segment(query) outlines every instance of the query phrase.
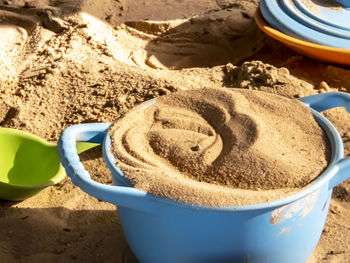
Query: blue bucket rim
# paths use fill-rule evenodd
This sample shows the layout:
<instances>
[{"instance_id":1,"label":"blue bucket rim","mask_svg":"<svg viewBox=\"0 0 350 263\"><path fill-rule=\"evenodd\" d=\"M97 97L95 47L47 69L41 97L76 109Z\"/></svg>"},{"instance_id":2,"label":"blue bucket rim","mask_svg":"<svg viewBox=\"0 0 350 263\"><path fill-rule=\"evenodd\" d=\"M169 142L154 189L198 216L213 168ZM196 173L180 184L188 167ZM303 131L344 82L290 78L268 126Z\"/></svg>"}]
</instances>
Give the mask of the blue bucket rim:
<instances>
[{"instance_id":1,"label":"blue bucket rim","mask_svg":"<svg viewBox=\"0 0 350 263\"><path fill-rule=\"evenodd\" d=\"M238 211L247 211L267 209L272 209L284 206L303 198L313 193L328 183L335 175L337 171L336 167L336 163L344 157L344 149L342 140L337 130L334 126L328 119L312 108L308 107L311 111L315 119L326 134L331 147L331 156L330 161L326 169L312 182L297 193L284 198L269 202L248 205L234 206L210 206L187 203L151 194L141 190L137 189L144 198L151 199L148 201L159 202L168 206L175 206L189 209L219 211L227 212ZM116 165L116 161L111 151L111 138L107 129L103 143L103 156L105 161L111 172L113 177L116 177L118 181L124 184L121 186L131 187L136 190L126 177L124 177L123 173ZM149 106L155 103L156 99L147 101L134 108L134 110L147 108Z\"/></svg>"}]
</instances>

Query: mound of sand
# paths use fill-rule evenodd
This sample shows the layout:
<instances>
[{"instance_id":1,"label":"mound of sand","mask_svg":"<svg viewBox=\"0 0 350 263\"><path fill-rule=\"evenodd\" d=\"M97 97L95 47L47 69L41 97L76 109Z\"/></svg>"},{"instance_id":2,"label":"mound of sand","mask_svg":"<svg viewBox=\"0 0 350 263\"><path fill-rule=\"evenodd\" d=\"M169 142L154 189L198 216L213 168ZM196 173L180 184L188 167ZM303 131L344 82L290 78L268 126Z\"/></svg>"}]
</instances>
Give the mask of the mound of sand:
<instances>
[{"instance_id":1,"label":"mound of sand","mask_svg":"<svg viewBox=\"0 0 350 263\"><path fill-rule=\"evenodd\" d=\"M297 100L293 100L263 92L239 89L229 90L208 88L204 89L177 92L158 98L156 102L146 109L138 108L132 110L113 124L109 130L113 142L112 147L118 166L136 188L161 196L186 202L204 205L244 205L275 200L304 187L316 178L326 168L329 153L326 136L316 122L307 107Z\"/></svg>"}]
</instances>

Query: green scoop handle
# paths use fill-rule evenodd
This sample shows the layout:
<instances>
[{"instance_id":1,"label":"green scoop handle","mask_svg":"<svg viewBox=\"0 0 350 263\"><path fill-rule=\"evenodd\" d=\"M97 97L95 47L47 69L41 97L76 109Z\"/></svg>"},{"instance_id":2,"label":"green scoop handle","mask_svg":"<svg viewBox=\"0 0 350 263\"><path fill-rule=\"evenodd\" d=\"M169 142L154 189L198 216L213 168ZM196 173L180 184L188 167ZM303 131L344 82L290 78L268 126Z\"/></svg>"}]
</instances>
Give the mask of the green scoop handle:
<instances>
[{"instance_id":1,"label":"green scoop handle","mask_svg":"<svg viewBox=\"0 0 350 263\"><path fill-rule=\"evenodd\" d=\"M57 146L46 141L39 137L24 131L7 128L0 128L0 199L15 201L22 200L35 194L46 187L57 183L63 179L66 175L60 161ZM93 143L78 142L76 146L78 154L98 145Z\"/></svg>"}]
</instances>

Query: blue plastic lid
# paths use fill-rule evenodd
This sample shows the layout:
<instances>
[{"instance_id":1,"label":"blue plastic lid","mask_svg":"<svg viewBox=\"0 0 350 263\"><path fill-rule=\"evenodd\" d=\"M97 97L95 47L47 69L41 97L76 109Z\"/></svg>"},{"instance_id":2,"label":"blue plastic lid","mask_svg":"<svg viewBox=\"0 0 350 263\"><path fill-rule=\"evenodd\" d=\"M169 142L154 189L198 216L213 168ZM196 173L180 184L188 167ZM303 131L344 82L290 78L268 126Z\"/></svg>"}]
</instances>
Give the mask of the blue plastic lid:
<instances>
[{"instance_id":1,"label":"blue plastic lid","mask_svg":"<svg viewBox=\"0 0 350 263\"><path fill-rule=\"evenodd\" d=\"M350 49L350 0L261 0L260 5L261 12L266 21L274 28L286 34L299 39L310 42L326 46L341 48L346 49Z\"/></svg>"}]
</instances>

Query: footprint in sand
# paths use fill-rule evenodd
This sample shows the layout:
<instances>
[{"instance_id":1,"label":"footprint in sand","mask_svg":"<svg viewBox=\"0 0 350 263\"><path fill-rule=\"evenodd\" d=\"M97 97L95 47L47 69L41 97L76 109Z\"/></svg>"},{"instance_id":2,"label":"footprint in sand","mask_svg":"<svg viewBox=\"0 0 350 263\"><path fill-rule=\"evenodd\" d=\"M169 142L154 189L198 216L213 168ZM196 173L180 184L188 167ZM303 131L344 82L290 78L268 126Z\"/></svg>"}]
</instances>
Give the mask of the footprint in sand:
<instances>
[{"instance_id":1,"label":"footprint in sand","mask_svg":"<svg viewBox=\"0 0 350 263\"><path fill-rule=\"evenodd\" d=\"M82 15L87 26L83 30L89 38L103 45L114 58L127 64L150 69L179 69L197 67L211 67L231 63L235 64L257 52L262 44L262 37L253 19L253 14L256 7L254 3L250 3L254 8L247 3L239 4L239 8L230 9L230 5L220 7L215 0L201 0L196 3L185 1L153 1L151 6L146 0L124 6L119 21L112 21L108 16L108 21L103 21L92 14L88 12ZM147 9L152 10L147 17ZM160 10L155 14L154 9ZM143 16L137 15L143 12Z\"/></svg>"},{"instance_id":2,"label":"footprint in sand","mask_svg":"<svg viewBox=\"0 0 350 263\"><path fill-rule=\"evenodd\" d=\"M208 13L181 20L167 21L129 21L125 23L128 27L130 34L139 35L140 38L145 38L144 45L141 49L130 51L130 59L136 64L143 67L148 67L156 69L178 69L196 67L210 67L230 63L236 63L258 51L260 47L259 41L261 37L256 27L251 15L237 9L233 10L225 9L224 10L212 11Z\"/></svg>"},{"instance_id":3,"label":"footprint in sand","mask_svg":"<svg viewBox=\"0 0 350 263\"><path fill-rule=\"evenodd\" d=\"M53 33L59 33L66 29L66 25L64 21L53 15L60 13L60 9L56 7L55 8L45 4L45 2L33 1L29 1L21 3L17 0L12 2L6 2L7 4L0 3L0 49L1 53L0 60L0 70L1 82L10 82L16 79L23 70L23 62L26 58L26 50L30 49L34 49L35 42L34 40L41 37L38 30L38 25L41 25Z\"/></svg>"},{"instance_id":4,"label":"footprint in sand","mask_svg":"<svg viewBox=\"0 0 350 263\"><path fill-rule=\"evenodd\" d=\"M0 71L1 81L10 81L17 77L19 65L19 58L22 54L23 49L28 39L28 35L27 31L23 28L18 26L10 25L0 25L0 48L1 52L0 61Z\"/></svg>"}]
</instances>

